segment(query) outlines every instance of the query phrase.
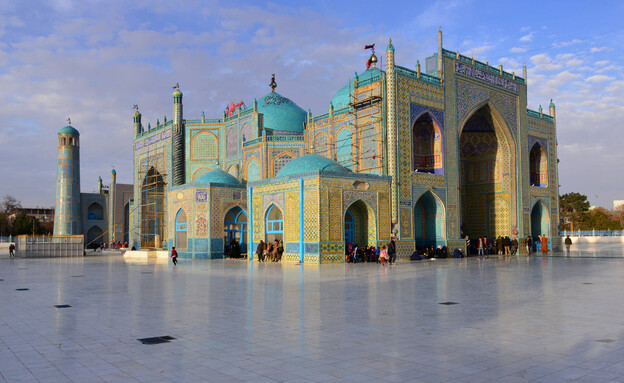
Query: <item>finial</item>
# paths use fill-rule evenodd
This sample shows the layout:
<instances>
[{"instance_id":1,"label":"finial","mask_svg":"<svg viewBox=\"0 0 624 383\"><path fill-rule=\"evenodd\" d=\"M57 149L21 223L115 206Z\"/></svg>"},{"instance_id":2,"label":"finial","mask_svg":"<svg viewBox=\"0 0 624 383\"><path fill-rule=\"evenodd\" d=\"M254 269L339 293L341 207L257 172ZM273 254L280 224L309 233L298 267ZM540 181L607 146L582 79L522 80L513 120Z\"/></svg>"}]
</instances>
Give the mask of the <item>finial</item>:
<instances>
[{"instance_id":1,"label":"finial","mask_svg":"<svg viewBox=\"0 0 624 383\"><path fill-rule=\"evenodd\" d=\"M272 74L272 77L271 82L269 86L271 87L273 94L275 91L276 86L277 88L277 84L275 80L275 74Z\"/></svg>"},{"instance_id":2,"label":"finial","mask_svg":"<svg viewBox=\"0 0 624 383\"><path fill-rule=\"evenodd\" d=\"M68 125L71 125L71 120L69 116L68 117L67 119Z\"/></svg>"},{"instance_id":3,"label":"finial","mask_svg":"<svg viewBox=\"0 0 624 383\"><path fill-rule=\"evenodd\" d=\"M133 108L137 113L139 108L137 104L135 104L134 103Z\"/></svg>"},{"instance_id":4,"label":"finial","mask_svg":"<svg viewBox=\"0 0 624 383\"><path fill-rule=\"evenodd\" d=\"M173 89L178 89L179 91L179 84L177 81L174 87L173 85Z\"/></svg>"}]
</instances>

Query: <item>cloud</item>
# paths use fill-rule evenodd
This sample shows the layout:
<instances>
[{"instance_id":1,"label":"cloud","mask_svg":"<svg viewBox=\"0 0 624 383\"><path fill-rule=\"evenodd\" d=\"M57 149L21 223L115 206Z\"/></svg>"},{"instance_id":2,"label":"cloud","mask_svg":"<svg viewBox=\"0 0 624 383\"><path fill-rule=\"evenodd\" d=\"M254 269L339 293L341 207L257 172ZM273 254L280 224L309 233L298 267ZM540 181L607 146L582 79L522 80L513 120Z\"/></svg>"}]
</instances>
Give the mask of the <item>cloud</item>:
<instances>
[{"instance_id":1,"label":"cloud","mask_svg":"<svg viewBox=\"0 0 624 383\"><path fill-rule=\"evenodd\" d=\"M604 51L608 49L607 47L592 47L590 50L591 53L596 53Z\"/></svg>"},{"instance_id":2,"label":"cloud","mask_svg":"<svg viewBox=\"0 0 624 383\"><path fill-rule=\"evenodd\" d=\"M593 83L598 83L603 82L610 81L614 80L614 77L612 77L604 75L594 75L594 76L587 77L585 81Z\"/></svg>"},{"instance_id":3,"label":"cloud","mask_svg":"<svg viewBox=\"0 0 624 383\"><path fill-rule=\"evenodd\" d=\"M531 32L519 38L518 42L531 42L533 39L534 34L535 36L535 32Z\"/></svg>"},{"instance_id":4,"label":"cloud","mask_svg":"<svg viewBox=\"0 0 624 383\"><path fill-rule=\"evenodd\" d=\"M510 49L510 52L516 54L523 53L527 51L527 49L518 47L514 47Z\"/></svg>"},{"instance_id":5,"label":"cloud","mask_svg":"<svg viewBox=\"0 0 624 383\"><path fill-rule=\"evenodd\" d=\"M548 54L540 54L530 57L530 61L535 65L535 69L539 71L552 71L561 69L563 65L559 64L553 63L551 58Z\"/></svg>"}]
</instances>

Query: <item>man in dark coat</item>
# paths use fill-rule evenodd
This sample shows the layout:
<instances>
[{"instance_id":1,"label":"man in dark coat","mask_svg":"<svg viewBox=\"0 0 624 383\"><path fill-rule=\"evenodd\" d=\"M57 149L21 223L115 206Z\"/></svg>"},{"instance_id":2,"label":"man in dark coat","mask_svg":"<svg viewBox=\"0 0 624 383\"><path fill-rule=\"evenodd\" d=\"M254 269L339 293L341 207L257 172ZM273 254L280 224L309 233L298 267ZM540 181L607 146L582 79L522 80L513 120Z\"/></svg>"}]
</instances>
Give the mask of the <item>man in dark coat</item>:
<instances>
[{"instance_id":1,"label":"man in dark coat","mask_svg":"<svg viewBox=\"0 0 624 383\"><path fill-rule=\"evenodd\" d=\"M395 263L396 259L396 246L395 237L391 237L391 240L389 244L388 243L388 248L389 264L391 264Z\"/></svg>"}]
</instances>

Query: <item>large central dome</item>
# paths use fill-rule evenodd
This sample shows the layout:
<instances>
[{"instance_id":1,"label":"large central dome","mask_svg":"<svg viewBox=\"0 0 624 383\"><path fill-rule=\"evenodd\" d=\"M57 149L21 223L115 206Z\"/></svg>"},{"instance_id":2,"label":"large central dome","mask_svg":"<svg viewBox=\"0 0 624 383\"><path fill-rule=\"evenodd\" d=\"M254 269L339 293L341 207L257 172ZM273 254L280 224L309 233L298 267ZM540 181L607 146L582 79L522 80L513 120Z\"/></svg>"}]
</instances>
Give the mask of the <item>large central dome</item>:
<instances>
[{"instance_id":1,"label":"large central dome","mask_svg":"<svg viewBox=\"0 0 624 383\"><path fill-rule=\"evenodd\" d=\"M302 133L304 128L304 123L306 119L306 112L291 100L277 93L271 92L257 100L257 106L258 112L264 114L264 127L275 130L278 133L282 132L287 134Z\"/></svg>"}]
</instances>

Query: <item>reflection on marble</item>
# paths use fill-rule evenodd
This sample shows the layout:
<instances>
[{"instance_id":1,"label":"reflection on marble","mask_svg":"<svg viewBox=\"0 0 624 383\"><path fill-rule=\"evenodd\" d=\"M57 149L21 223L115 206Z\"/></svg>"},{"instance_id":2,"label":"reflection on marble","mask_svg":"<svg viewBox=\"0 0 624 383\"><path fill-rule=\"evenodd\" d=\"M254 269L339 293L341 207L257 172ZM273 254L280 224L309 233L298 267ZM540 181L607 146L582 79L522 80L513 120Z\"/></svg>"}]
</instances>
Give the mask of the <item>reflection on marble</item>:
<instances>
[{"instance_id":1,"label":"reflection on marble","mask_svg":"<svg viewBox=\"0 0 624 383\"><path fill-rule=\"evenodd\" d=\"M375 264L309 265L257 263L236 260L182 261L175 267L165 262L126 262L119 256L54 259L0 259L0 298L0 381L81 382L396 382L567 382L622 382L624 374L624 307L620 304L624 287L624 248L573 249L573 256L492 258L484 262L471 258L406 263L383 267ZM146 345L136 339L165 336L177 338L167 343ZM596 254L619 254L619 258L598 258ZM53 305L72 305L59 310Z\"/></svg>"}]
</instances>

